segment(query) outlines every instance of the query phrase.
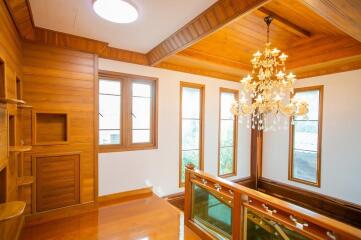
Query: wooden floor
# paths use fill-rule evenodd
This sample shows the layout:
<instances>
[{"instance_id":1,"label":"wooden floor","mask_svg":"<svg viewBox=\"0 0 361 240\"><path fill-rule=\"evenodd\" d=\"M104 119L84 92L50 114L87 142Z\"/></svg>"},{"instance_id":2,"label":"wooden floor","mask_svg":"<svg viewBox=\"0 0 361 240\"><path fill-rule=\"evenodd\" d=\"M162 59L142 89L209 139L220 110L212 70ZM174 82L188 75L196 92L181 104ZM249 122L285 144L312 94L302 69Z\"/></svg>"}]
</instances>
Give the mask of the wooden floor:
<instances>
[{"instance_id":1,"label":"wooden floor","mask_svg":"<svg viewBox=\"0 0 361 240\"><path fill-rule=\"evenodd\" d=\"M188 228L183 225L183 214L164 200L153 195L139 199L103 206L97 210L78 216L57 220L43 224L23 229L21 240L29 240L60 239L65 240L69 239L74 240L78 239L91 240L99 239L104 240L128 240L126 239L135 240L184 240L195 240L200 238Z\"/></svg>"}]
</instances>

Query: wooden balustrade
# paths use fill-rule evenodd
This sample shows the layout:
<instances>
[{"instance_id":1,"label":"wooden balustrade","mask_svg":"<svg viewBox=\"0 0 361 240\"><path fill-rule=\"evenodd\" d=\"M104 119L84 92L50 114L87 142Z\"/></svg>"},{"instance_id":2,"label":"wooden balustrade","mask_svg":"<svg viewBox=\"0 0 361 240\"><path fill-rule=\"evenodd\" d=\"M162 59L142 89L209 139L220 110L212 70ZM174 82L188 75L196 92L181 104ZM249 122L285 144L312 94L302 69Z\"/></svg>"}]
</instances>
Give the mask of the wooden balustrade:
<instances>
[{"instance_id":1,"label":"wooden balustrade","mask_svg":"<svg viewBox=\"0 0 361 240\"><path fill-rule=\"evenodd\" d=\"M246 231L244 221L247 220L246 212L251 211L261 216L284 226L294 232L310 239L335 239L339 240L348 239L361 239L361 230L301 207L246 187L234 183L221 178L215 177L202 171L196 170L191 166L186 167L184 219L184 223L204 239L215 239L212 234L196 223L192 216L192 204L194 204L193 195L193 186L195 185L203 189L214 196L221 201L229 203L232 209L232 240L246 239Z\"/></svg>"}]
</instances>

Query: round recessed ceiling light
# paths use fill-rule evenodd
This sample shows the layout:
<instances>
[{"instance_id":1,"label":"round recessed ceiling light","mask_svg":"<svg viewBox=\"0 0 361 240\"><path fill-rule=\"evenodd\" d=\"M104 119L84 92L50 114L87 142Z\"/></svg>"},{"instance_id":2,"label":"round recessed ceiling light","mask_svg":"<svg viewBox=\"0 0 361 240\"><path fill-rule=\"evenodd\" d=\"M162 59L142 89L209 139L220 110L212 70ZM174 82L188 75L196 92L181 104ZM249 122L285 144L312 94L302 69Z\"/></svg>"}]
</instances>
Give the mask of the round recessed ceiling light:
<instances>
[{"instance_id":1,"label":"round recessed ceiling light","mask_svg":"<svg viewBox=\"0 0 361 240\"><path fill-rule=\"evenodd\" d=\"M138 17L138 12L134 6L127 2L122 0L95 0L93 4L93 8L97 15L109 21L116 23L130 23L135 21Z\"/></svg>"}]
</instances>

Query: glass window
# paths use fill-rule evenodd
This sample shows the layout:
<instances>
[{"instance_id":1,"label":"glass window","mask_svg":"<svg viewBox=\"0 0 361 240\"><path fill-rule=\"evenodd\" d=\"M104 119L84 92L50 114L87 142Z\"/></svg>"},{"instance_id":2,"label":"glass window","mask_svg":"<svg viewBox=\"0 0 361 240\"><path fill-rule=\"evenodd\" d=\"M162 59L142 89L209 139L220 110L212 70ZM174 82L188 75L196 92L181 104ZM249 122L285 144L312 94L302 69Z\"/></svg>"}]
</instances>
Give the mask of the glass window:
<instances>
[{"instance_id":1,"label":"glass window","mask_svg":"<svg viewBox=\"0 0 361 240\"><path fill-rule=\"evenodd\" d=\"M189 163L194 164L197 169L201 169L202 153L202 112L203 86L184 83L181 83L181 123L181 139L180 146L181 144L180 153L181 157L180 158L180 185L184 184L185 176L185 166Z\"/></svg>"},{"instance_id":2,"label":"glass window","mask_svg":"<svg viewBox=\"0 0 361 240\"><path fill-rule=\"evenodd\" d=\"M151 140L151 132L152 110L152 85L148 83L140 83L134 82L136 83L132 83L132 143L149 143Z\"/></svg>"},{"instance_id":3,"label":"glass window","mask_svg":"<svg viewBox=\"0 0 361 240\"><path fill-rule=\"evenodd\" d=\"M121 144L121 81L106 80L100 79L99 82L99 144L103 145L116 144Z\"/></svg>"},{"instance_id":4,"label":"glass window","mask_svg":"<svg viewBox=\"0 0 361 240\"><path fill-rule=\"evenodd\" d=\"M233 103L237 97L238 93L236 90L224 89L220 89L220 113L219 136L219 165L218 174L220 176L225 176L234 175L236 172L236 146L237 138L236 140L237 132L237 120L235 116L231 112L231 107Z\"/></svg>"},{"instance_id":5,"label":"glass window","mask_svg":"<svg viewBox=\"0 0 361 240\"><path fill-rule=\"evenodd\" d=\"M157 79L152 78L118 73L104 72L100 72L99 77L99 138L100 152L131 150L137 150L153 148L157 146L157 126L156 95Z\"/></svg>"},{"instance_id":6,"label":"glass window","mask_svg":"<svg viewBox=\"0 0 361 240\"><path fill-rule=\"evenodd\" d=\"M321 128L320 113L322 110L322 86L320 87L315 87L304 89L297 89L294 98L298 100L306 100L309 104L309 112L306 117L296 117L294 120L294 124L291 128L291 154L290 152L291 160L290 179L308 184L319 186L320 182L319 176L320 172L319 166L320 166L320 141Z\"/></svg>"}]
</instances>

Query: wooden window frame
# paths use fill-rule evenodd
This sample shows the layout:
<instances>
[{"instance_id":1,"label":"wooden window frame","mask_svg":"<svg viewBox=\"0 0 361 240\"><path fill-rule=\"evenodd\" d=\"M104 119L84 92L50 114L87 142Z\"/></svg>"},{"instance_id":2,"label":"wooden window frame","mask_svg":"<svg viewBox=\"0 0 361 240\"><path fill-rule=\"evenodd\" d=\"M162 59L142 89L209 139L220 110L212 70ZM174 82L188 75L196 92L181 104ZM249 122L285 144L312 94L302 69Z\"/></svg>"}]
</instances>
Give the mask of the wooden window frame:
<instances>
[{"instance_id":1,"label":"wooden window frame","mask_svg":"<svg viewBox=\"0 0 361 240\"><path fill-rule=\"evenodd\" d=\"M179 176L178 180L179 184L179 188L184 187L185 183L183 183L181 178L182 174L182 104L183 92L183 88L192 88L199 89L200 91L200 130L199 155L199 169L203 171L204 165L204 127L205 105L205 85L201 84L186 82L181 81L180 84L180 92L179 113Z\"/></svg>"},{"instance_id":2,"label":"wooden window frame","mask_svg":"<svg viewBox=\"0 0 361 240\"><path fill-rule=\"evenodd\" d=\"M121 114L120 118L121 122L120 128L121 126L121 144L115 144L103 145L98 142L99 152L118 152L139 150L156 149L158 148L158 78L121 73L117 72L107 71L98 71L98 80L102 79L109 80L117 81L121 81ZM151 135L149 143L132 143L132 82L138 82L149 83L152 87L152 101L151 118L150 135ZM97 111L99 113L99 100L98 98ZM99 136L99 122L98 125L98 134ZM98 90L99 88L99 80L98 82ZM99 90L97 95L99 97Z\"/></svg>"},{"instance_id":3,"label":"wooden window frame","mask_svg":"<svg viewBox=\"0 0 361 240\"><path fill-rule=\"evenodd\" d=\"M294 92L293 96L297 93L301 92L314 91L319 91L319 98L318 121L318 126L317 159L316 182L313 182L301 179L295 178L293 175L293 160L294 138L294 125L292 125L290 119L289 130L289 163L288 176L288 180L316 187L320 187L321 183L321 160L322 138L322 133L323 111L323 99L324 85L318 85L317 86L313 86L300 88L296 88Z\"/></svg>"},{"instance_id":4,"label":"wooden window frame","mask_svg":"<svg viewBox=\"0 0 361 240\"><path fill-rule=\"evenodd\" d=\"M230 93L234 94L235 98L235 100L238 99L239 95L239 90L226 88L220 88L219 93L219 123L218 128L219 126L218 133L218 176L224 178L225 178L238 175L237 174L237 160L238 154L237 156L238 140L238 116L234 116L233 125L234 123L234 129L233 136L234 140L233 145L233 171L230 173L225 174L221 175L220 172L220 160L221 140L221 120L222 122L221 115L221 99L222 93Z\"/></svg>"}]
</instances>

